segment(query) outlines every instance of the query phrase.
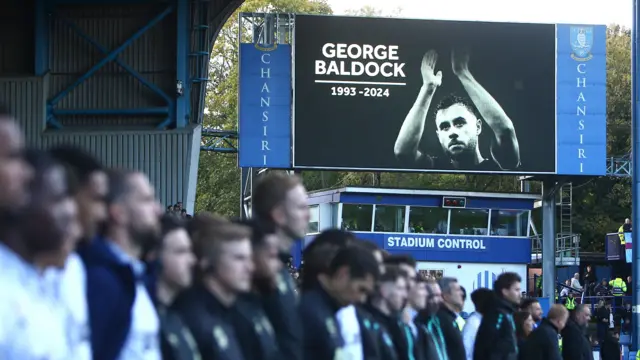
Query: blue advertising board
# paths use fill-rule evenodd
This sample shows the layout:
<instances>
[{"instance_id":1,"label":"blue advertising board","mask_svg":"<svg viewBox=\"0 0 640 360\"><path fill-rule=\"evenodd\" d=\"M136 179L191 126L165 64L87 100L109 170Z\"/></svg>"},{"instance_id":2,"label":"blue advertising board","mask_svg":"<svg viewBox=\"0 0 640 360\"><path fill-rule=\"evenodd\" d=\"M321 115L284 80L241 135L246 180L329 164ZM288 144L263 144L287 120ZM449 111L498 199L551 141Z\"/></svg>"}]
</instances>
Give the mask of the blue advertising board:
<instances>
[{"instance_id":1,"label":"blue advertising board","mask_svg":"<svg viewBox=\"0 0 640 360\"><path fill-rule=\"evenodd\" d=\"M498 237L431 234L414 234L356 232L358 238L371 241L392 254L409 254L419 261L467 262L476 263L526 264L531 262L531 243L529 238L523 237Z\"/></svg>"},{"instance_id":2,"label":"blue advertising board","mask_svg":"<svg viewBox=\"0 0 640 360\"><path fill-rule=\"evenodd\" d=\"M291 76L291 47L287 45L278 45L272 48L266 48L258 47L254 44L240 44L239 95L238 104L238 132L239 152L238 161L240 167L277 168L291 168L291 113L292 99Z\"/></svg>"},{"instance_id":3,"label":"blue advertising board","mask_svg":"<svg viewBox=\"0 0 640 360\"><path fill-rule=\"evenodd\" d=\"M606 26L588 26L559 24L557 28L557 39L556 75L557 83L557 173L565 175L606 175L606 147L607 143L606 130Z\"/></svg>"}]
</instances>

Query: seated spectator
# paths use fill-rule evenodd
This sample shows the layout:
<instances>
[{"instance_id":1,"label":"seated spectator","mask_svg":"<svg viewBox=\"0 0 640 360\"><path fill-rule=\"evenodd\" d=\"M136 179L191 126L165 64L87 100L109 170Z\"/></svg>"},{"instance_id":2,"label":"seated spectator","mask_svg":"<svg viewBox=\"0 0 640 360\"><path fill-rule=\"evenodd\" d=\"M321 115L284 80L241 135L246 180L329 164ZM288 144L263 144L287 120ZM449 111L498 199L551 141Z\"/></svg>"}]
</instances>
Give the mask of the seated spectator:
<instances>
[{"instance_id":1,"label":"seated spectator","mask_svg":"<svg viewBox=\"0 0 640 360\"><path fill-rule=\"evenodd\" d=\"M596 296L610 296L611 292L606 279L603 279L600 284L597 285L594 290Z\"/></svg>"},{"instance_id":2,"label":"seated spectator","mask_svg":"<svg viewBox=\"0 0 640 360\"><path fill-rule=\"evenodd\" d=\"M565 282L565 286L563 287L562 288L559 296L562 298L564 298L568 296L570 290L570 286L571 284L570 280L566 280Z\"/></svg>"},{"instance_id":3,"label":"seated spectator","mask_svg":"<svg viewBox=\"0 0 640 360\"><path fill-rule=\"evenodd\" d=\"M573 278L571 280L570 285L573 289L572 292L582 291L583 289L582 285L580 284L579 277L579 273L575 273Z\"/></svg>"}]
</instances>

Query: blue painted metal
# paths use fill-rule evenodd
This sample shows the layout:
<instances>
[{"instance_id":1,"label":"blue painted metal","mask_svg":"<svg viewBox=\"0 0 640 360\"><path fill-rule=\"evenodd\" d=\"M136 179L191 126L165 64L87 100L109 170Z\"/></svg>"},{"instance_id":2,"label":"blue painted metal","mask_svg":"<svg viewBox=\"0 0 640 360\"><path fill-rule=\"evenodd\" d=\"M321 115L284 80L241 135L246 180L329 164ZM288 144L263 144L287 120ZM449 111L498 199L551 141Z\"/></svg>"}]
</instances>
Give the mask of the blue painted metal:
<instances>
[{"instance_id":1,"label":"blue painted metal","mask_svg":"<svg viewBox=\"0 0 640 360\"><path fill-rule=\"evenodd\" d=\"M236 131L231 131L208 129L202 129L202 138L201 151L206 151L226 153L237 153L237 140L238 136Z\"/></svg>"},{"instance_id":2,"label":"blue painted metal","mask_svg":"<svg viewBox=\"0 0 640 360\"><path fill-rule=\"evenodd\" d=\"M146 79L130 66L123 62L117 56L113 61L117 64L148 88L164 99L169 107L173 100L162 90L154 84ZM83 32L76 24L69 20L58 16L56 18L64 23L77 33L81 37L91 44L102 53L105 55L109 55L109 50L104 47L92 38Z\"/></svg>"},{"instance_id":3,"label":"blue painted metal","mask_svg":"<svg viewBox=\"0 0 640 360\"><path fill-rule=\"evenodd\" d=\"M144 108L122 109L53 109L52 111L53 115L159 115L166 114L170 111L168 107L157 107L153 108Z\"/></svg>"},{"instance_id":4,"label":"blue painted metal","mask_svg":"<svg viewBox=\"0 0 640 360\"><path fill-rule=\"evenodd\" d=\"M47 123L57 128L61 127L59 123L57 123L53 114L54 106L72 91L104 66L109 62L115 60L118 56L121 53L137 39L162 20L174 10L174 6L169 6L157 16L153 18L150 22L135 33L121 45L107 54L107 56L100 61L79 78L71 85L54 96L47 104ZM169 114L170 118L173 114Z\"/></svg>"},{"instance_id":5,"label":"blue painted metal","mask_svg":"<svg viewBox=\"0 0 640 360\"><path fill-rule=\"evenodd\" d=\"M159 2L156 0L47 0L48 3L54 5L85 5L89 4L93 5L104 4L110 5L108 4L156 4Z\"/></svg>"},{"instance_id":6,"label":"blue painted metal","mask_svg":"<svg viewBox=\"0 0 640 360\"><path fill-rule=\"evenodd\" d=\"M176 79L182 83L183 91L182 95L178 96L176 102L176 127L182 128L187 125L190 113L191 87L191 83L189 80L189 63L190 29L190 13L188 0L177 0L177 6L176 10L177 20L177 25L176 29L177 33L176 50L177 54L176 67Z\"/></svg>"},{"instance_id":7,"label":"blue painted metal","mask_svg":"<svg viewBox=\"0 0 640 360\"><path fill-rule=\"evenodd\" d=\"M632 162L628 156L623 157L614 157L608 158L607 165L607 175L610 176L623 177L627 177L631 176L632 172Z\"/></svg>"},{"instance_id":8,"label":"blue painted metal","mask_svg":"<svg viewBox=\"0 0 640 360\"><path fill-rule=\"evenodd\" d=\"M44 76L49 70L49 39L50 29L49 16L47 12L47 0L36 0L35 5L35 72L36 76Z\"/></svg>"},{"instance_id":9,"label":"blue painted metal","mask_svg":"<svg viewBox=\"0 0 640 360\"><path fill-rule=\"evenodd\" d=\"M638 47L640 44L640 35L639 31L640 21L640 7L639 0L633 0L632 50L632 147L632 159L637 159L640 154L640 108L639 87L640 75L638 65ZM640 231L632 231L632 240L634 245L632 248L632 278L634 293L633 291L632 332L632 350L637 350L640 343L640 301L640 265ZM640 223L640 162L632 161L632 221L637 227Z\"/></svg>"}]
</instances>

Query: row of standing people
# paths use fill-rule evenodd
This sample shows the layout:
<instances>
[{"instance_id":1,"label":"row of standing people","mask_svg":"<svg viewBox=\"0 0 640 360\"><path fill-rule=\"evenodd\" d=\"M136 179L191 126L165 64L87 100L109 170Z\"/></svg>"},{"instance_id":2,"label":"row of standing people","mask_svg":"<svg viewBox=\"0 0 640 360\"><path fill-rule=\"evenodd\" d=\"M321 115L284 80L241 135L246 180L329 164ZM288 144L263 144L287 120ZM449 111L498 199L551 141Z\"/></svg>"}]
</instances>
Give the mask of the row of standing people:
<instances>
[{"instance_id":1,"label":"row of standing people","mask_svg":"<svg viewBox=\"0 0 640 360\"><path fill-rule=\"evenodd\" d=\"M218 359L239 360L262 359L320 360L337 359L437 359L462 360L468 358L457 321L464 293L455 279L425 280L416 277L416 262L409 256L389 256L376 246L341 230L324 231L304 251L305 267L299 296L285 266L295 239L303 238L309 221L306 192L299 178L276 173L263 179L254 190L254 222L234 222L208 214L200 214L186 225L173 218L160 219L163 211L146 176L138 172L106 170L94 158L76 149L63 147L49 152L24 152L21 133L9 113L1 113L0 120L0 257L4 269L0 276L4 291L0 293L0 359L55 359ZM506 272L496 280L490 303L480 321L473 350L473 359L516 359L527 353L525 359L554 359L556 347L537 346L536 339L548 339L541 329L563 329L567 309L552 308L547 318L519 348L512 314L520 300L520 277Z\"/></svg>"}]
</instances>

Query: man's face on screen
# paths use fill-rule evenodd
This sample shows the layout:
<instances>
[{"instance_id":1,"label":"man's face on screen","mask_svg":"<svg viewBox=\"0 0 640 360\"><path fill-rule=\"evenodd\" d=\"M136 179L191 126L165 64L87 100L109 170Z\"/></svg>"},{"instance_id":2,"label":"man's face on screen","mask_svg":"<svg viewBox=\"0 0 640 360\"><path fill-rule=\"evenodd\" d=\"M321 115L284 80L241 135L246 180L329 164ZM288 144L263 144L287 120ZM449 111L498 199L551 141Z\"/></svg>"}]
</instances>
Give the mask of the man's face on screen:
<instances>
[{"instance_id":1,"label":"man's face on screen","mask_svg":"<svg viewBox=\"0 0 640 360\"><path fill-rule=\"evenodd\" d=\"M446 108L440 109L436 114L435 123L436 121L436 133L440 143L445 153L453 158L464 156L466 154L474 154L478 143L478 137L481 131L481 127L480 120L463 104L458 103Z\"/></svg>"}]
</instances>

